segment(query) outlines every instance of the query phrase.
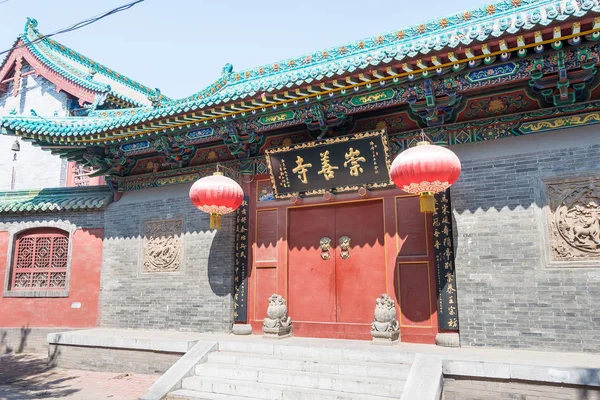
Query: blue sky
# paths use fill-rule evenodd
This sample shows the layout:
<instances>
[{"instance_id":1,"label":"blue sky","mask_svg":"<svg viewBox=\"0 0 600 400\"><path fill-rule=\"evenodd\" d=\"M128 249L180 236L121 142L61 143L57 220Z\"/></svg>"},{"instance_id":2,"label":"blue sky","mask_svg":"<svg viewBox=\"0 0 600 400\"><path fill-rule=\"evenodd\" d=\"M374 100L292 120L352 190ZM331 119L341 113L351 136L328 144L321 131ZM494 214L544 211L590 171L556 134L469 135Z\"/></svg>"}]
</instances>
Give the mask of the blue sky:
<instances>
[{"instance_id":1,"label":"blue sky","mask_svg":"<svg viewBox=\"0 0 600 400\"><path fill-rule=\"evenodd\" d=\"M195 93L218 78L224 65L230 62L236 71L301 55L306 53L406 27L484 4L482 0L459 0L397 1L386 2L350 0L250 1L236 0L225 1L185 0L147 0L130 9L73 32L56 36L56 40L113 69L153 88L158 87L168 96L179 98ZM8 49L22 31L27 17L38 19L41 32L49 33L129 2L129 0L11 0L0 4L0 51Z\"/></svg>"}]
</instances>

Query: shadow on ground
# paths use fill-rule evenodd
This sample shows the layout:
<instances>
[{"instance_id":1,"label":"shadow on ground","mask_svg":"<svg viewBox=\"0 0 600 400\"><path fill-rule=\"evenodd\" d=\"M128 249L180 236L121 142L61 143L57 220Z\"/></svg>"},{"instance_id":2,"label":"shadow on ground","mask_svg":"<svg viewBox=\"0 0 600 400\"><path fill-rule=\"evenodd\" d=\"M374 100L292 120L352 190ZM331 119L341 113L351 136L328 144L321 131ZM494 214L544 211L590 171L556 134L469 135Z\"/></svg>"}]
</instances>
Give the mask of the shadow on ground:
<instances>
[{"instance_id":1,"label":"shadow on ground","mask_svg":"<svg viewBox=\"0 0 600 400\"><path fill-rule=\"evenodd\" d=\"M10 354L0 355L0 400L46 399L67 397L72 395L81 389L76 389L69 385L69 381L75 379L75 375L66 377L58 373L54 368L54 361L57 354L51 354L49 358L44 355L34 354L22 354L12 353Z\"/></svg>"}]
</instances>

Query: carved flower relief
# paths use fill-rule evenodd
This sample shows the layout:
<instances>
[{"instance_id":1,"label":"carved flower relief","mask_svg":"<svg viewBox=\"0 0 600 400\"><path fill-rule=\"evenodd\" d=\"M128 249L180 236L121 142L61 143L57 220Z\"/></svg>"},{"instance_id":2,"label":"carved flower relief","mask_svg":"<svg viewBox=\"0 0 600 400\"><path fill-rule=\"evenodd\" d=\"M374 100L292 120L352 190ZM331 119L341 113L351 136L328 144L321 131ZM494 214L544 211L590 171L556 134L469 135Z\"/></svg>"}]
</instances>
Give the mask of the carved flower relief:
<instances>
[{"instance_id":1,"label":"carved flower relief","mask_svg":"<svg viewBox=\"0 0 600 400\"><path fill-rule=\"evenodd\" d=\"M486 9L486 10L489 15L493 15L496 11L496 7L493 5L488 5Z\"/></svg>"},{"instance_id":2,"label":"carved flower relief","mask_svg":"<svg viewBox=\"0 0 600 400\"><path fill-rule=\"evenodd\" d=\"M522 4L522 0L512 0L512 4L514 7L518 7Z\"/></svg>"},{"instance_id":3,"label":"carved flower relief","mask_svg":"<svg viewBox=\"0 0 600 400\"><path fill-rule=\"evenodd\" d=\"M502 111L504 111L507 107L507 105L500 99L494 99L490 101L488 108L488 112L495 113Z\"/></svg>"},{"instance_id":4,"label":"carved flower relief","mask_svg":"<svg viewBox=\"0 0 600 400\"><path fill-rule=\"evenodd\" d=\"M448 26L448 20L445 18L444 18L440 20L440 27L445 28Z\"/></svg>"},{"instance_id":5,"label":"carved flower relief","mask_svg":"<svg viewBox=\"0 0 600 400\"><path fill-rule=\"evenodd\" d=\"M143 259L142 272L178 272L181 268L182 243L183 231L183 220L165 220L163 221L146 221L144 225L143 246Z\"/></svg>"},{"instance_id":6,"label":"carved flower relief","mask_svg":"<svg viewBox=\"0 0 600 400\"><path fill-rule=\"evenodd\" d=\"M547 184L547 199L549 207L548 212L552 242L552 259L559 261L575 261L593 258L600 258L600 180L581 181Z\"/></svg>"},{"instance_id":7,"label":"carved flower relief","mask_svg":"<svg viewBox=\"0 0 600 400\"><path fill-rule=\"evenodd\" d=\"M213 150L212 150L208 153L207 157L208 161L214 162L218 160L218 156L216 152Z\"/></svg>"},{"instance_id":8,"label":"carved flower relief","mask_svg":"<svg viewBox=\"0 0 600 400\"><path fill-rule=\"evenodd\" d=\"M396 32L396 38L400 40L404 38L404 36L405 36L403 31L400 31Z\"/></svg>"},{"instance_id":9,"label":"carved flower relief","mask_svg":"<svg viewBox=\"0 0 600 400\"><path fill-rule=\"evenodd\" d=\"M463 13L463 19L466 21L470 20L471 16L471 13L467 11Z\"/></svg>"}]
</instances>

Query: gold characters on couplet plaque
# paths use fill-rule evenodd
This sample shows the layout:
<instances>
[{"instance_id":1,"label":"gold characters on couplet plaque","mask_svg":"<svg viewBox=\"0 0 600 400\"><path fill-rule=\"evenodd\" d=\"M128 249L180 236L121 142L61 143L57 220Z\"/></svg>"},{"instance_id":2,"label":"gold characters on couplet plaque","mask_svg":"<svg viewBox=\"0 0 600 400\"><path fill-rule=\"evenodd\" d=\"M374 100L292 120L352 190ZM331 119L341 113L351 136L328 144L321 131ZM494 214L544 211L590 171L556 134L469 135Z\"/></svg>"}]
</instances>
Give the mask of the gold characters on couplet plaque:
<instances>
[{"instance_id":1,"label":"gold characters on couplet plaque","mask_svg":"<svg viewBox=\"0 0 600 400\"><path fill-rule=\"evenodd\" d=\"M328 149L326 152L320 153L322 169L318 172L319 175L323 175L326 180L334 179L335 175L335 170L339 169L340 168L336 166L332 166L330 163L329 156L330 153Z\"/></svg>"},{"instance_id":2,"label":"gold characters on couplet plaque","mask_svg":"<svg viewBox=\"0 0 600 400\"><path fill-rule=\"evenodd\" d=\"M304 164L304 160L301 156L297 156L296 163L297 166L291 171L299 176L298 177L302 183L306 184L308 182L306 174L308 170L308 168L312 167L312 163L308 163Z\"/></svg>"},{"instance_id":3,"label":"gold characters on couplet plaque","mask_svg":"<svg viewBox=\"0 0 600 400\"><path fill-rule=\"evenodd\" d=\"M357 176L364 171L359 162L366 162L366 159L360 155L360 150L354 150L351 146L348 151L344 156L347 161L343 163L345 168L350 164L350 176Z\"/></svg>"}]
</instances>

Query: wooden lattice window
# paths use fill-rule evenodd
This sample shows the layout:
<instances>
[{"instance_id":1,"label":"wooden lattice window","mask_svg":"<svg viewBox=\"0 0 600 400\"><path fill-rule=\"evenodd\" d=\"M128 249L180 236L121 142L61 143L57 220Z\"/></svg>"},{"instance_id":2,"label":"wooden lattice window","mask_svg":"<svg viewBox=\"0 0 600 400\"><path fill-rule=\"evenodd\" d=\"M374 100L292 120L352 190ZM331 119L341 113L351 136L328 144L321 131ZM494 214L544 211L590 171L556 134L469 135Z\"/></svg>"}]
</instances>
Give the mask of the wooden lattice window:
<instances>
[{"instance_id":1,"label":"wooden lattice window","mask_svg":"<svg viewBox=\"0 0 600 400\"><path fill-rule=\"evenodd\" d=\"M68 233L58 230L30 230L18 235L15 245L11 285L11 290L43 290L66 289L67 273L69 241Z\"/></svg>"}]
</instances>

